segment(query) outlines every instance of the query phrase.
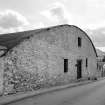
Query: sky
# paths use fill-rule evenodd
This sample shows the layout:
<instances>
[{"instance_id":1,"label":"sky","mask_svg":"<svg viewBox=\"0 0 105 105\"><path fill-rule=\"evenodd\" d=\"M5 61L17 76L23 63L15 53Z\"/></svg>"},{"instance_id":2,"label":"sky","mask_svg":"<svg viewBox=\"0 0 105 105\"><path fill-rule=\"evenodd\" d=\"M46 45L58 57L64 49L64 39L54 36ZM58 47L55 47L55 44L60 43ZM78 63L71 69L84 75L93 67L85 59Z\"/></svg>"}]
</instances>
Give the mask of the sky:
<instances>
[{"instance_id":1,"label":"sky","mask_svg":"<svg viewBox=\"0 0 105 105\"><path fill-rule=\"evenodd\" d=\"M16 32L21 31L34 29L51 26L62 24L66 24L75 25L86 31L92 40L95 46L100 49L104 51L105 51L105 41L104 43L105 37L105 0L0 0L0 32L1 34L4 33Z\"/></svg>"}]
</instances>

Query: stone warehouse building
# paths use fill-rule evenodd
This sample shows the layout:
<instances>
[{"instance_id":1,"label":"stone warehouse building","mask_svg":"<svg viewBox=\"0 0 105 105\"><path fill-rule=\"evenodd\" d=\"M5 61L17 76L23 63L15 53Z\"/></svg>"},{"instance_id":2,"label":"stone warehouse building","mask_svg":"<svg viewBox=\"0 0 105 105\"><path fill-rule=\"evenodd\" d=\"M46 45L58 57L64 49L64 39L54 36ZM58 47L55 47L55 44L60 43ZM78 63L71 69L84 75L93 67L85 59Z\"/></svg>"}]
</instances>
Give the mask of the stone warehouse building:
<instances>
[{"instance_id":1,"label":"stone warehouse building","mask_svg":"<svg viewBox=\"0 0 105 105\"><path fill-rule=\"evenodd\" d=\"M97 55L95 48L91 40L86 33L79 28L75 26L71 25L58 25L60 26L49 27L51 28L40 29L22 32L6 34L0 36L0 66L0 89L1 93L7 93L22 91L34 90L39 87L40 88L41 86L54 85L61 83L70 83L70 81L82 78L92 77L97 75L97 63L96 59Z\"/></svg>"}]
</instances>

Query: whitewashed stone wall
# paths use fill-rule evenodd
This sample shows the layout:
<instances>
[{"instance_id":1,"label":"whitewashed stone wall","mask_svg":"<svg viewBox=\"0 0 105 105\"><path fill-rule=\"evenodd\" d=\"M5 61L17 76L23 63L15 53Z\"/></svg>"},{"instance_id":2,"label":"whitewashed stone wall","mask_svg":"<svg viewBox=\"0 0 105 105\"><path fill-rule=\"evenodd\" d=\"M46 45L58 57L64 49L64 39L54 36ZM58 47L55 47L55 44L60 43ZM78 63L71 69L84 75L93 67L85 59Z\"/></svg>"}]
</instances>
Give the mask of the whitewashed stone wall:
<instances>
[{"instance_id":1,"label":"whitewashed stone wall","mask_svg":"<svg viewBox=\"0 0 105 105\"><path fill-rule=\"evenodd\" d=\"M82 65L82 77L85 78L89 76L95 76L97 72L96 67L96 55L94 51L93 47L90 41L82 31L77 28L73 26L69 27L70 26L61 26L63 27L58 27L52 28L48 30L42 30L42 32L31 31L23 34L30 34L34 36L32 37L27 39L22 42L10 51L8 53L5 57L4 62L4 92L5 94L13 92L22 91L29 91L37 89L43 87L48 86L59 85L63 83L70 83L70 81L78 79L77 78L77 70L76 63L77 59L81 59L83 60ZM69 63L68 67L69 69L68 73L64 73L64 60L65 58L69 60L68 64ZM79 35L82 39L82 44L81 48L78 48L78 37ZM88 68L86 68L86 58L88 58Z\"/></svg>"}]
</instances>

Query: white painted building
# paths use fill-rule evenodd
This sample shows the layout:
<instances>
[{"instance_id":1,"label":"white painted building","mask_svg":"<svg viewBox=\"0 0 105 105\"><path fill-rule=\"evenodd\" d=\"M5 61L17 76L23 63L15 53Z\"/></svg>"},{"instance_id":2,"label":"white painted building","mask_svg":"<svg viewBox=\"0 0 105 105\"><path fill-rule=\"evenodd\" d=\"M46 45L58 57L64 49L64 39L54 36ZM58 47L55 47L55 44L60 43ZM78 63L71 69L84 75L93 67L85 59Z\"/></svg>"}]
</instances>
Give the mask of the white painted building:
<instances>
[{"instance_id":1,"label":"white painted building","mask_svg":"<svg viewBox=\"0 0 105 105\"><path fill-rule=\"evenodd\" d=\"M44 81L49 81L49 85L52 81L55 85L57 80L57 82L64 82L69 83L70 81L82 78L92 77L97 76L97 59L96 61L97 54L94 46L91 40L87 34L82 30L79 28L75 26L69 25L58 25L60 26L56 26L43 29L34 30L16 33L1 35L0 38L0 44L1 46L5 46L7 49L1 57L2 63L3 61L4 68L2 67L1 71L3 71L5 75L6 74L10 73L9 76L2 77L5 81L4 80L5 85L4 88L7 87L7 88L11 87L10 78L13 78L13 74L15 74L21 71L26 71L34 74L38 74L38 78L41 82L43 85Z\"/></svg>"}]
</instances>

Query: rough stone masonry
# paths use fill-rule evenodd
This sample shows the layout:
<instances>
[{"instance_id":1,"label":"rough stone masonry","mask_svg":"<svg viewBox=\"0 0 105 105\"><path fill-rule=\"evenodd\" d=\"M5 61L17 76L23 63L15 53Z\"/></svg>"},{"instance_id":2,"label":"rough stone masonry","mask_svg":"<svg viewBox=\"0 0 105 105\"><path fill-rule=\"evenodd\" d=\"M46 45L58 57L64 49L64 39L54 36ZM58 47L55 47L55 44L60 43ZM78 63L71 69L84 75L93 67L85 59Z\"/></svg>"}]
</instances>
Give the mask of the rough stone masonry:
<instances>
[{"instance_id":1,"label":"rough stone masonry","mask_svg":"<svg viewBox=\"0 0 105 105\"><path fill-rule=\"evenodd\" d=\"M0 54L0 90L1 94L7 94L19 92L30 91L45 87L53 86L58 85L70 83L72 81L77 79L91 77L98 76L97 66L97 62L96 60L97 54L94 46L91 40L84 31L83 31L79 28L75 26L65 25L58 25L60 26L56 26L43 29L34 30L22 32L6 34L0 36L0 47L1 45Z\"/></svg>"}]
</instances>

